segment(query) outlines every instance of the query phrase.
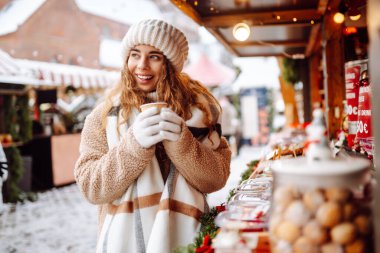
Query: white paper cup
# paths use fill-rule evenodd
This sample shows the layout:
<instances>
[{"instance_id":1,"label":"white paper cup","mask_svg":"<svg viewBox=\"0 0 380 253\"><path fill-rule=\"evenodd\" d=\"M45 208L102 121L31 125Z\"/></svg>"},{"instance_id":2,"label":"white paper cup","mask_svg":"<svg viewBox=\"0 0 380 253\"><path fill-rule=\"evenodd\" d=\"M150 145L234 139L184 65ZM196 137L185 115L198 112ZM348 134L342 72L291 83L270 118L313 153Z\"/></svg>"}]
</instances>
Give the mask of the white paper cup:
<instances>
[{"instance_id":1,"label":"white paper cup","mask_svg":"<svg viewBox=\"0 0 380 253\"><path fill-rule=\"evenodd\" d=\"M163 108L168 107L168 104L165 102L153 102L155 103L150 103L144 104L140 106L141 111L143 111L149 108L153 107L157 107L159 112Z\"/></svg>"}]
</instances>

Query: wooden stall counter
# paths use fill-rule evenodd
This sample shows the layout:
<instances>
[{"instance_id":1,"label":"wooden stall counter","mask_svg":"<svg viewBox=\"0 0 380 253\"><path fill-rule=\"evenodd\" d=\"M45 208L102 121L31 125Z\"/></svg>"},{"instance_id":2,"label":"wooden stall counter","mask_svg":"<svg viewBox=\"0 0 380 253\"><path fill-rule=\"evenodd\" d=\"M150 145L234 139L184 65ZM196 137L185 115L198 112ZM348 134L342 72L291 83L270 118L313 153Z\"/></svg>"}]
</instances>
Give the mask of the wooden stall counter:
<instances>
[{"instance_id":1,"label":"wooden stall counter","mask_svg":"<svg viewBox=\"0 0 380 253\"><path fill-rule=\"evenodd\" d=\"M70 134L50 136L38 136L20 148L23 156L32 156L32 190L36 191L41 190L45 190L53 187L66 185L75 182L74 175L74 169L75 163L79 156L80 133L76 134Z\"/></svg>"},{"instance_id":2,"label":"wooden stall counter","mask_svg":"<svg viewBox=\"0 0 380 253\"><path fill-rule=\"evenodd\" d=\"M52 170L52 178L54 186L58 186L67 184L75 182L74 175L74 169L75 163L79 156L80 134L71 134L69 135L60 135L51 137L51 148Z\"/></svg>"}]
</instances>

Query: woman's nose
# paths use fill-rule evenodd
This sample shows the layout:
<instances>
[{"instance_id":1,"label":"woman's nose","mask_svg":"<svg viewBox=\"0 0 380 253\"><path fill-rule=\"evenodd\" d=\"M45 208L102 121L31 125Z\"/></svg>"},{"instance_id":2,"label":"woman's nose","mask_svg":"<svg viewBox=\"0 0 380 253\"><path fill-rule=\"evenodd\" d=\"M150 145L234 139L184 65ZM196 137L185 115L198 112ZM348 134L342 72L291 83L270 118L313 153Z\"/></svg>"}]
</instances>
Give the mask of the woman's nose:
<instances>
[{"instance_id":1,"label":"woman's nose","mask_svg":"<svg viewBox=\"0 0 380 253\"><path fill-rule=\"evenodd\" d=\"M145 68L149 67L149 63L147 58L145 57L141 57L138 63L138 67L141 68Z\"/></svg>"}]
</instances>

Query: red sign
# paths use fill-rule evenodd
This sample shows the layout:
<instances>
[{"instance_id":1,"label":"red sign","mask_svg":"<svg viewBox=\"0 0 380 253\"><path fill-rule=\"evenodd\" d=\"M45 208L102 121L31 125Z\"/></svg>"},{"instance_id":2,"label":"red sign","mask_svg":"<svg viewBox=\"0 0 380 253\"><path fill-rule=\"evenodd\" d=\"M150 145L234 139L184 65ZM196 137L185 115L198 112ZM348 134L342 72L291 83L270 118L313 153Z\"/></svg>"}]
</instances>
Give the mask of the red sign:
<instances>
[{"instance_id":1,"label":"red sign","mask_svg":"<svg viewBox=\"0 0 380 253\"><path fill-rule=\"evenodd\" d=\"M358 121L358 107L359 99L358 101L359 93L359 82L362 66L367 63L367 60L356 60L358 61L353 61L345 63L345 75L346 97L347 105L346 109L348 125L348 132L347 141L350 148L353 146L355 137L357 132Z\"/></svg>"},{"instance_id":2,"label":"red sign","mask_svg":"<svg viewBox=\"0 0 380 253\"><path fill-rule=\"evenodd\" d=\"M360 87L359 94L358 116L357 131L357 138L368 138L372 137L371 120L371 87L369 83L368 85Z\"/></svg>"}]
</instances>

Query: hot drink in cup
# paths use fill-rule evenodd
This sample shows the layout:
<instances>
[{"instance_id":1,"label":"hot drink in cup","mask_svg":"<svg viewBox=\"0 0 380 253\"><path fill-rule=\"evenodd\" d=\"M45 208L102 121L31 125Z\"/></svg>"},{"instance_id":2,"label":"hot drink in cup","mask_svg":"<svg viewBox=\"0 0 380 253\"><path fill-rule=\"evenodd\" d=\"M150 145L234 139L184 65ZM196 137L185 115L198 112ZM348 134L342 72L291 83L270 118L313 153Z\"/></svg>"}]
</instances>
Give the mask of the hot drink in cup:
<instances>
[{"instance_id":1,"label":"hot drink in cup","mask_svg":"<svg viewBox=\"0 0 380 253\"><path fill-rule=\"evenodd\" d=\"M165 102L153 102L155 103L150 103L144 104L140 106L141 111L143 111L149 108L153 107L157 107L159 112L163 108L169 107L167 106L169 105Z\"/></svg>"}]
</instances>

